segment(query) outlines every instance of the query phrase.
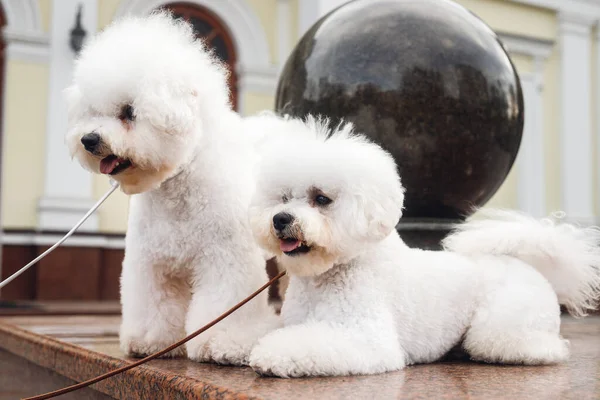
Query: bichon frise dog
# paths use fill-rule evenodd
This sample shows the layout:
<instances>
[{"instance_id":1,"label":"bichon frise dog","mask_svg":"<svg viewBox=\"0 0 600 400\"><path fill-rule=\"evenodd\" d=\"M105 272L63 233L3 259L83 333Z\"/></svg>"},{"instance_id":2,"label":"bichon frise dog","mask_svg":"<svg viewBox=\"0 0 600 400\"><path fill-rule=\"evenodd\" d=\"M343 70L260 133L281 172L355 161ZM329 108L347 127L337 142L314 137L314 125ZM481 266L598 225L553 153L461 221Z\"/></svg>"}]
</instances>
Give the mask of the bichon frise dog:
<instances>
[{"instance_id":1,"label":"bichon frise dog","mask_svg":"<svg viewBox=\"0 0 600 400\"><path fill-rule=\"evenodd\" d=\"M144 18L129 18L116 22L98 35L85 47L76 63L73 84L66 92L70 109L67 142L73 155L90 171L111 176L131 198L125 257L121 279L122 323L120 338L123 351L132 355L147 355L170 345L213 319L267 281L264 255L253 239L247 216L249 204L254 187L253 167L256 163L253 144L243 130L243 121L229 105L226 70L195 36L189 23L174 20L168 13L156 13ZM265 293L213 329L187 343L187 355L194 360L233 364L245 364L253 343L277 322ZM184 350L176 350L172 355L182 354Z\"/></svg>"},{"instance_id":2,"label":"bichon frise dog","mask_svg":"<svg viewBox=\"0 0 600 400\"><path fill-rule=\"evenodd\" d=\"M600 252L598 231L536 220L510 212L499 213L497 219L468 222L446 240L446 252L426 251L408 248L394 229L401 216L404 193L393 158L385 151L362 136L352 134L350 125L345 125L330 135L324 125L309 119L308 124L290 120L287 150L275 149L266 155L256 194L250 209L252 229L263 247L277 254L277 260L291 276L282 311L284 326L261 338L250 355L250 364L258 373L283 377L380 373L400 369L408 365L437 361L459 343L473 359L493 363L524 364L534 365L561 362L569 356L568 342L560 337L560 302L578 316L595 307L600 294Z\"/></svg>"}]
</instances>

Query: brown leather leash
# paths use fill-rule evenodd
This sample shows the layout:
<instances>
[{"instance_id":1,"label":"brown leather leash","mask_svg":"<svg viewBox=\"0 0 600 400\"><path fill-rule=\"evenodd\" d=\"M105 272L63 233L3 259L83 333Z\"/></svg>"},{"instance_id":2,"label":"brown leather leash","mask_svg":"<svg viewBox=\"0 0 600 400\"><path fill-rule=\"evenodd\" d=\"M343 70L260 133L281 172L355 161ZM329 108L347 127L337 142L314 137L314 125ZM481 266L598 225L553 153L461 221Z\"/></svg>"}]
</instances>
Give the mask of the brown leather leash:
<instances>
[{"instance_id":1,"label":"brown leather leash","mask_svg":"<svg viewBox=\"0 0 600 400\"><path fill-rule=\"evenodd\" d=\"M176 343L173 344L166 348L133 363L80 383L54 391L31 397L25 398L22 400L40 400L52 398L64 394L83 388L111 377L136 367L161 356L184 344L212 327L239 309L286 274L286 271L282 271L263 286L212 321Z\"/></svg>"}]
</instances>

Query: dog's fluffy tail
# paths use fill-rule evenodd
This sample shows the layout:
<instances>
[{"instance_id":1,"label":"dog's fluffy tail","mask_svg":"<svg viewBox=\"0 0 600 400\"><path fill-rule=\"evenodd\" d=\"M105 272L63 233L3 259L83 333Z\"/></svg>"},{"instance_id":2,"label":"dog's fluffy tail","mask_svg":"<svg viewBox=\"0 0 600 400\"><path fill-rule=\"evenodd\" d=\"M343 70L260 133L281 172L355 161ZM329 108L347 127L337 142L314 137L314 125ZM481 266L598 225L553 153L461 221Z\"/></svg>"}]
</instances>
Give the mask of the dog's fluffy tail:
<instances>
[{"instance_id":1,"label":"dog's fluffy tail","mask_svg":"<svg viewBox=\"0 0 600 400\"><path fill-rule=\"evenodd\" d=\"M548 280L557 294L559 300L573 316L585 316L587 311L596 309L600 302L600 228L582 228L566 223L558 223L549 218L538 220L514 211L496 210L482 211L482 219L470 220L461 225L442 242L446 250L457 252L467 256L486 255L505 255L517 258L533 266Z\"/></svg>"}]
</instances>

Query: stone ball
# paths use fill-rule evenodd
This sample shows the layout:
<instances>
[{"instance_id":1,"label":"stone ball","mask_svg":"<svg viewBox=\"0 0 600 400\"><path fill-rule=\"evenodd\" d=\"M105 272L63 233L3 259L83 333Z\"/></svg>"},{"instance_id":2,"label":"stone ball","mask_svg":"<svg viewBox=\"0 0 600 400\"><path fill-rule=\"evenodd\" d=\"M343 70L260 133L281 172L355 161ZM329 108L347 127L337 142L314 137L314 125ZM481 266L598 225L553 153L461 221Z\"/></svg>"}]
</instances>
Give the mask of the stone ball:
<instances>
[{"instance_id":1,"label":"stone ball","mask_svg":"<svg viewBox=\"0 0 600 400\"><path fill-rule=\"evenodd\" d=\"M314 24L295 47L283 69L276 93L276 109L279 113L302 117L310 113L330 117L332 125L342 120L353 122L358 132L364 133L391 153L397 162L402 181L407 190L404 216L409 218L460 219L469 214L474 206L482 206L491 198L504 181L516 157L520 145L524 120L522 91L515 67L494 31L475 15L456 3L444 0L355 0L334 10Z\"/></svg>"}]
</instances>

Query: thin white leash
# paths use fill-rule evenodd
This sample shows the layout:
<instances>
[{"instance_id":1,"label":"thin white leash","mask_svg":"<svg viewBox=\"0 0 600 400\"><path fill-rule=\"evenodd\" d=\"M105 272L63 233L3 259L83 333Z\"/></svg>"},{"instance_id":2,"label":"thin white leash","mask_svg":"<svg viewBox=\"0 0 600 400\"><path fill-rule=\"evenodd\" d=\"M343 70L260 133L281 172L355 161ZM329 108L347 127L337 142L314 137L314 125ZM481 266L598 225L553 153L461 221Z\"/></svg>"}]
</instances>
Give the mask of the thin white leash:
<instances>
[{"instance_id":1,"label":"thin white leash","mask_svg":"<svg viewBox=\"0 0 600 400\"><path fill-rule=\"evenodd\" d=\"M63 243L66 240L95 212L99 207L120 185L115 181L111 180L111 187L108 191L82 218L66 235L55 244L33 260L0 283L0 289L5 286L36 263L42 259Z\"/></svg>"}]
</instances>

